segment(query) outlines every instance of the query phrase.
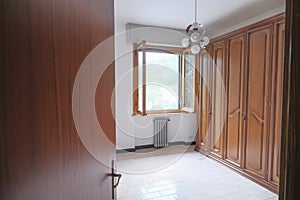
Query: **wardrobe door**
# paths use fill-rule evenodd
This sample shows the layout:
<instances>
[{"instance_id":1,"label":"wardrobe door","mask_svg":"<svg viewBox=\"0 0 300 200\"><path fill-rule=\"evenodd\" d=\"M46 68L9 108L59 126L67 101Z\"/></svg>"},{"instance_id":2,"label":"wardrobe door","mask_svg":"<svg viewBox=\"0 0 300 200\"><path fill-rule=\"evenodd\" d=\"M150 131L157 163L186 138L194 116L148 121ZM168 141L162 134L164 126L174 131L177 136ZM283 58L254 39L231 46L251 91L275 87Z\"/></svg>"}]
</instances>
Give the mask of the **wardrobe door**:
<instances>
[{"instance_id":1,"label":"wardrobe door","mask_svg":"<svg viewBox=\"0 0 300 200\"><path fill-rule=\"evenodd\" d=\"M272 25L268 25L252 31L248 31L248 62L247 60L248 68L247 103L247 125L245 148L245 171L260 178L266 178L267 141L269 108L270 74L271 42L271 35Z\"/></svg>"},{"instance_id":2,"label":"wardrobe door","mask_svg":"<svg viewBox=\"0 0 300 200\"><path fill-rule=\"evenodd\" d=\"M241 35L229 38L228 43L228 82L227 99L228 97L227 106L227 121L226 144L225 159L230 162L237 165L237 166L241 166L242 144L242 135L243 121L242 117L243 113L243 109L244 75L244 67L245 39L245 35Z\"/></svg>"},{"instance_id":3,"label":"wardrobe door","mask_svg":"<svg viewBox=\"0 0 300 200\"><path fill-rule=\"evenodd\" d=\"M225 126L226 116L226 104L225 106L226 101L225 80L226 71L225 67L226 63L226 57L225 40L217 43L213 44L213 75L214 79L213 86L213 120L214 120L211 132L211 152L219 157L223 157L223 142Z\"/></svg>"},{"instance_id":4,"label":"wardrobe door","mask_svg":"<svg viewBox=\"0 0 300 200\"><path fill-rule=\"evenodd\" d=\"M272 128L270 132L270 143L269 147L270 167L270 174L269 181L278 186L279 182L280 160L281 127L282 111L282 106L283 84L284 58L284 52L285 30L285 25L284 20L275 24L275 32L273 52L273 88L272 103L273 107L272 112Z\"/></svg>"},{"instance_id":5,"label":"wardrobe door","mask_svg":"<svg viewBox=\"0 0 300 200\"><path fill-rule=\"evenodd\" d=\"M200 147L205 150L209 150L210 148L209 142L210 138L210 129L212 110L212 104L211 93L213 76L212 69L212 64L211 49L212 48L208 47L206 49L201 51L199 58L199 70L200 74L199 78L200 88L199 100L200 110L199 109L200 115L199 121L200 129L199 127L198 147Z\"/></svg>"}]
</instances>

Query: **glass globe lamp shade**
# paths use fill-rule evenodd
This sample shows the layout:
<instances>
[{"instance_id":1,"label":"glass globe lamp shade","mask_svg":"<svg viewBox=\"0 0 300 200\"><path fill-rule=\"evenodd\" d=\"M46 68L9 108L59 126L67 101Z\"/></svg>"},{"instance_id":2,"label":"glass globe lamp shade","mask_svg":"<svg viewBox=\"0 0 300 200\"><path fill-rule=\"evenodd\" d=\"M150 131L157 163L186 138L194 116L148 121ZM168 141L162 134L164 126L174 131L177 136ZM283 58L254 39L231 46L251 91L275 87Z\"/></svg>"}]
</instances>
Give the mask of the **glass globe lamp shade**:
<instances>
[{"instance_id":1,"label":"glass globe lamp shade","mask_svg":"<svg viewBox=\"0 0 300 200\"><path fill-rule=\"evenodd\" d=\"M199 41L201 37L199 33L197 32L193 32L191 35L191 41L194 42L198 42Z\"/></svg>"},{"instance_id":2,"label":"glass globe lamp shade","mask_svg":"<svg viewBox=\"0 0 300 200\"><path fill-rule=\"evenodd\" d=\"M199 53L201 48L200 47L198 44L194 44L193 46L192 44L191 51L193 54L198 54Z\"/></svg>"},{"instance_id":3,"label":"glass globe lamp shade","mask_svg":"<svg viewBox=\"0 0 300 200\"><path fill-rule=\"evenodd\" d=\"M182 45L184 48L188 47L190 43L189 38L183 38L181 44L182 42Z\"/></svg>"},{"instance_id":4,"label":"glass globe lamp shade","mask_svg":"<svg viewBox=\"0 0 300 200\"><path fill-rule=\"evenodd\" d=\"M204 36L200 41L201 47L204 47L208 45L209 43L209 38L206 36Z\"/></svg>"}]
</instances>

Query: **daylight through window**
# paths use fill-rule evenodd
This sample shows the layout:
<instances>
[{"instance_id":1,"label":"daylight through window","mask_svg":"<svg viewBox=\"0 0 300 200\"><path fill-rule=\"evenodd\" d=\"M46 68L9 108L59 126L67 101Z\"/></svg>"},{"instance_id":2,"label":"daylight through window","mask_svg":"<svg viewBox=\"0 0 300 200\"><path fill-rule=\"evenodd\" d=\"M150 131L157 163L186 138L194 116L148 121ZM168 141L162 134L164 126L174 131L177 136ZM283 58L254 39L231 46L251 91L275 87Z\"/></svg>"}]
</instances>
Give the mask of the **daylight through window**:
<instances>
[{"instance_id":1,"label":"daylight through window","mask_svg":"<svg viewBox=\"0 0 300 200\"><path fill-rule=\"evenodd\" d=\"M162 47L156 48L144 47L144 48L135 49L133 58L134 60L134 98L133 96L134 104L134 114L143 114L169 112L181 112L185 110L190 112L194 112L195 96L195 83L196 78L195 67L195 56L191 54L184 54L184 50L175 48L168 48Z\"/></svg>"}]
</instances>

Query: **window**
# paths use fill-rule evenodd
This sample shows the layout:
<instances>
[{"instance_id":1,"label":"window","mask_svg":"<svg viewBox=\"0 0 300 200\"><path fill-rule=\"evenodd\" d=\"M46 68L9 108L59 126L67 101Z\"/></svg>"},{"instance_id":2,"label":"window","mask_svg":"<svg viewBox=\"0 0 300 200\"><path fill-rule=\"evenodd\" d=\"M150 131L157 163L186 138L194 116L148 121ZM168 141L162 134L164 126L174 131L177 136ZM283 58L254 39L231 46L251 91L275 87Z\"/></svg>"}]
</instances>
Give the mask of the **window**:
<instances>
[{"instance_id":1,"label":"window","mask_svg":"<svg viewBox=\"0 0 300 200\"><path fill-rule=\"evenodd\" d=\"M186 54L184 50L180 48L157 47L143 45L140 49L135 47L133 59L134 67L134 81L133 85L134 89L133 99L134 107L134 114L141 114L143 115L151 113L180 112L185 111L194 112L195 98L195 86L196 82L195 63L196 57L191 54Z\"/></svg>"},{"instance_id":2,"label":"window","mask_svg":"<svg viewBox=\"0 0 300 200\"><path fill-rule=\"evenodd\" d=\"M190 53L191 54L186 53L185 56L185 64L183 69L184 71L184 77L183 81L184 81L183 87L184 85L183 92L184 90L183 107L184 105L183 110L193 112L195 103L195 93L197 88L196 87L197 83L195 77L196 76L195 71L196 71L194 66L196 66L195 63L196 63L196 59L195 55Z\"/></svg>"}]
</instances>

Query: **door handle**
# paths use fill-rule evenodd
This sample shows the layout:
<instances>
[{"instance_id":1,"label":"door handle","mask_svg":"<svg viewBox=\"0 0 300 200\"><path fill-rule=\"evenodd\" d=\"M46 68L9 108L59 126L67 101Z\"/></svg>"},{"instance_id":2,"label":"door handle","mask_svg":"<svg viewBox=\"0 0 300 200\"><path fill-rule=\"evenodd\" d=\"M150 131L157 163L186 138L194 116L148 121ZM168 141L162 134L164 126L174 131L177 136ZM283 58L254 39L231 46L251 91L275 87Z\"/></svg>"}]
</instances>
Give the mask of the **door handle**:
<instances>
[{"instance_id":1,"label":"door handle","mask_svg":"<svg viewBox=\"0 0 300 200\"><path fill-rule=\"evenodd\" d=\"M112 174L113 180L113 188L116 188L119 184L120 180L122 176L121 174L114 173ZM118 177L116 178L118 178L116 183L114 182L114 178Z\"/></svg>"},{"instance_id":2,"label":"door handle","mask_svg":"<svg viewBox=\"0 0 300 200\"><path fill-rule=\"evenodd\" d=\"M112 176L112 199L116 199L116 189L120 182L120 180L122 176L121 174L115 173L115 162L116 161L112 160L112 168L111 168L112 170L110 176ZM117 178L117 182L115 184L115 178Z\"/></svg>"}]
</instances>

